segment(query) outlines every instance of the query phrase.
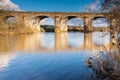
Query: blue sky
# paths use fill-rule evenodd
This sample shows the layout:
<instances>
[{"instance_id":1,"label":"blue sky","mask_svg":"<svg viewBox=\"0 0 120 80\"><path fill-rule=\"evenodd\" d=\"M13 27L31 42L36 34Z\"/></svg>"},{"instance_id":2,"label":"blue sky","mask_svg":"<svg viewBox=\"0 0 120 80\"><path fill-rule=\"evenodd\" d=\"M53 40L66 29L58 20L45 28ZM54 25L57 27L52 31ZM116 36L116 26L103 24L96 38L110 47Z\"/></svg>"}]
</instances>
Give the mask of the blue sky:
<instances>
[{"instance_id":1,"label":"blue sky","mask_svg":"<svg viewBox=\"0 0 120 80\"><path fill-rule=\"evenodd\" d=\"M8 0L6 1L10 1L9 4L10 4L11 1L11 7L11 8L15 8L14 7L18 10L30 11L34 11L41 12L39 11L47 12L49 11L52 12L50 11L55 12L85 12L90 9L90 10L95 11L99 10L100 6L98 5L101 4L101 0ZM80 20L74 19L68 22L69 25L81 25L79 24L83 25L83 22ZM54 24L54 20L51 20L51 18L47 18L49 19L45 19L41 21L41 24L47 24L45 25L49 24L53 25ZM106 22L103 20L99 20L94 22L93 21L93 25L96 25L96 23L98 27L99 26L102 24L105 26L107 26L107 22ZM102 23L105 22L104 24Z\"/></svg>"},{"instance_id":2,"label":"blue sky","mask_svg":"<svg viewBox=\"0 0 120 80\"><path fill-rule=\"evenodd\" d=\"M13 2L18 5L19 5L20 9L27 11L49 11L62 12L60 11L65 12L79 12L84 10L84 6L88 5L94 2L96 0L12 0L12 2Z\"/></svg>"}]
</instances>

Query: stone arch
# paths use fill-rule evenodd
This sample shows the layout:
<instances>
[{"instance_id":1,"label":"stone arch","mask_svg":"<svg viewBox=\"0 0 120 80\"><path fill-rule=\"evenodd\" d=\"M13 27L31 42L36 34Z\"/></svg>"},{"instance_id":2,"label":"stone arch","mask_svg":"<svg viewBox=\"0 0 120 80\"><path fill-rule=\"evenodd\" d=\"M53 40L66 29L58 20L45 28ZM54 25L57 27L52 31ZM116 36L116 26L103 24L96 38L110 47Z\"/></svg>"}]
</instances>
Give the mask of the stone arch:
<instances>
[{"instance_id":1,"label":"stone arch","mask_svg":"<svg viewBox=\"0 0 120 80\"><path fill-rule=\"evenodd\" d=\"M10 16L5 16L3 19L4 22L7 23L16 23L17 21L17 17L16 16L8 15Z\"/></svg>"},{"instance_id":2,"label":"stone arch","mask_svg":"<svg viewBox=\"0 0 120 80\"><path fill-rule=\"evenodd\" d=\"M47 32L53 32L55 27L55 22L53 18L49 17L47 17L43 18L40 22L40 24L41 28L42 28Z\"/></svg>"},{"instance_id":3,"label":"stone arch","mask_svg":"<svg viewBox=\"0 0 120 80\"><path fill-rule=\"evenodd\" d=\"M67 27L68 25L68 30L78 31L83 30L84 25L84 21L81 17L75 16L68 16Z\"/></svg>"},{"instance_id":4,"label":"stone arch","mask_svg":"<svg viewBox=\"0 0 120 80\"><path fill-rule=\"evenodd\" d=\"M17 22L17 17L16 16L8 15L10 16L5 16L3 17L1 22L3 22L1 24L3 29L12 31L16 28Z\"/></svg>"},{"instance_id":5,"label":"stone arch","mask_svg":"<svg viewBox=\"0 0 120 80\"><path fill-rule=\"evenodd\" d=\"M46 16L42 15L44 16L39 15L41 16L36 16L32 18L30 24L32 27L35 26L42 28L41 29L41 31L44 31L42 32L49 30L45 27L49 27L52 26L52 30L53 30L55 23L54 22L55 22L53 18L49 16ZM49 26L48 25L50 24L47 24L47 21L43 23L46 23L46 25L42 25L41 22L41 21L44 22L42 21L46 19L50 19L54 21L52 22L54 24ZM49 22L49 21L48 20L48 22ZM46 30L46 29L47 29L48 30Z\"/></svg>"},{"instance_id":6,"label":"stone arch","mask_svg":"<svg viewBox=\"0 0 120 80\"><path fill-rule=\"evenodd\" d=\"M106 17L102 16L98 16L93 18L92 18L91 22L93 27L109 27L110 23L109 19Z\"/></svg>"}]
</instances>

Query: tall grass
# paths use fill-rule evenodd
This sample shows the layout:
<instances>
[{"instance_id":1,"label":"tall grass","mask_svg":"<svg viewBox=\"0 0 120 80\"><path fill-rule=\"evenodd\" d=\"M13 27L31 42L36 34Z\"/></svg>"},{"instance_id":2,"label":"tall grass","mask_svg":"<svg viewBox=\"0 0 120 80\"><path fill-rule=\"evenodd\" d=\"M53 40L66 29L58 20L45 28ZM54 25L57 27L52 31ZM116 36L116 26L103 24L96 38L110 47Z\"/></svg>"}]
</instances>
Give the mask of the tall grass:
<instances>
[{"instance_id":1,"label":"tall grass","mask_svg":"<svg viewBox=\"0 0 120 80\"><path fill-rule=\"evenodd\" d=\"M104 52L97 54L92 57L89 58L85 61L87 62L89 67L93 70L93 74L90 79L91 80L120 80L120 52L114 51L115 52L111 52L107 53L109 52Z\"/></svg>"}]
</instances>

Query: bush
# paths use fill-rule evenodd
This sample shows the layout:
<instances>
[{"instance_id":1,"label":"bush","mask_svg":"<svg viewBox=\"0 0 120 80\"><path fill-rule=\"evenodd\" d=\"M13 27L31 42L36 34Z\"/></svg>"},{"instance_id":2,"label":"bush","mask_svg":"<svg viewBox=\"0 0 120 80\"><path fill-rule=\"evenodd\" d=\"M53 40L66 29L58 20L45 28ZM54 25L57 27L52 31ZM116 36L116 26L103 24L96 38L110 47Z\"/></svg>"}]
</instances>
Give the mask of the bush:
<instances>
[{"instance_id":1,"label":"bush","mask_svg":"<svg viewBox=\"0 0 120 80\"><path fill-rule=\"evenodd\" d=\"M103 53L96 54L96 56L88 58L86 61L88 65L93 71L93 75L91 76L91 80L111 80L107 78L111 78L115 80L120 80L120 53L118 52L109 52L111 53L105 52L101 52Z\"/></svg>"}]
</instances>

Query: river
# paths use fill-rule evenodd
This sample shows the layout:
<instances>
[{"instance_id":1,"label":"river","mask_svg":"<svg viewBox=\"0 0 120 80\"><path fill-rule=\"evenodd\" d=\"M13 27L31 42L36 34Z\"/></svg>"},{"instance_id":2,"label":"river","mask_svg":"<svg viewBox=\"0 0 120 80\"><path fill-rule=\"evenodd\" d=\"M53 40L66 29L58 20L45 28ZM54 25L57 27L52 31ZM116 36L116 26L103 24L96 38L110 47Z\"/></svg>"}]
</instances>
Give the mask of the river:
<instances>
[{"instance_id":1,"label":"river","mask_svg":"<svg viewBox=\"0 0 120 80\"><path fill-rule=\"evenodd\" d=\"M91 69L87 67L85 60L89 57L96 54L101 51L105 52L106 51L110 51L112 46L111 45L110 33L108 32L103 32L83 33L78 32L60 33L55 33L49 32L51 33L30 34L12 35L0 35L0 80L88 80L91 75L91 73L93 73ZM115 49L117 48L115 47L114 47Z\"/></svg>"}]
</instances>

